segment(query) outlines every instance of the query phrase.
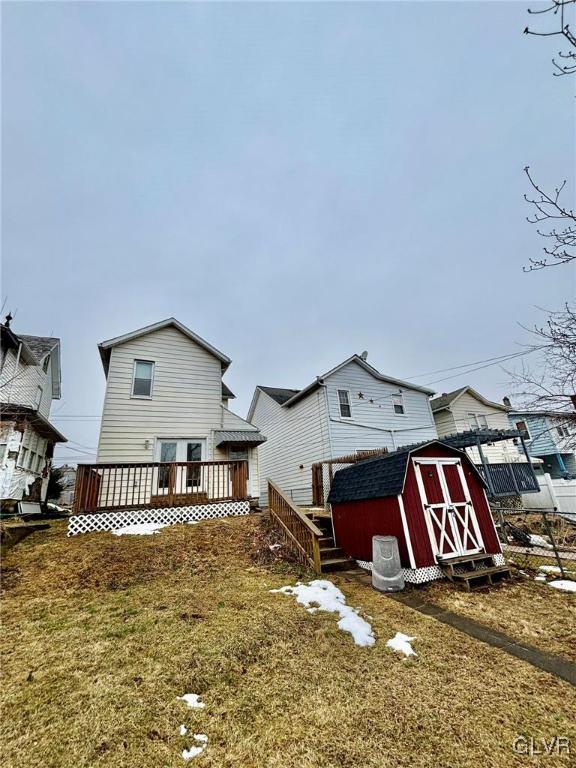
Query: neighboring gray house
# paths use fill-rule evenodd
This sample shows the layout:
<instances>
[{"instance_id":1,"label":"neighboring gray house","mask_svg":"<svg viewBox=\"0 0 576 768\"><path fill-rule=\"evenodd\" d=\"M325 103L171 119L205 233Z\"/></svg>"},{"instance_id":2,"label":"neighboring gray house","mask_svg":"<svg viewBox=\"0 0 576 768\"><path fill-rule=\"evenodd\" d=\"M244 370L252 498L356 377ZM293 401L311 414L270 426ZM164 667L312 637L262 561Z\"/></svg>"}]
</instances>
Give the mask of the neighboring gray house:
<instances>
[{"instance_id":1,"label":"neighboring gray house","mask_svg":"<svg viewBox=\"0 0 576 768\"><path fill-rule=\"evenodd\" d=\"M106 387L97 457L97 464L125 464L163 462L248 461L248 486L250 495L257 498L259 485L258 446L266 440L257 428L229 410L228 401L235 396L221 380L232 360L174 318L171 318L100 343L99 350L106 378ZM188 477L186 488L192 482Z\"/></svg>"},{"instance_id":2,"label":"neighboring gray house","mask_svg":"<svg viewBox=\"0 0 576 768\"><path fill-rule=\"evenodd\" d=\"M6 323L0 326L1 346L0 371L0 408L1 414L0 439L0 500L11 502L23 500L42 503L46 496L49 472L55 443L66 442L66 438L49 422L52 401L61 397L60 342L58 338L17 334L10 327L11 316L7 316Z\"/></svg>"},{"instance_id":3,"label":"neighboring gray house","mask_svg":"<svg viewBox=\"0 0 576 768\"><path fill-rule=\"evenodd\" d=\"M310 504L312 500L312 464L366 450L386 448L390 450L406 445L436 438L437 433L429 401L431 390L382 374L367 362L365 353L361 356L353 355L300 390L262 386L256 387L247 419L266 434L267 441L260 449L260 499L265 503L267 499L267 477L274 481L299 504Z\"/></svg>"},{"instance_id":4,"label":"neighboring gray house","mask_svg":"<svg viewBox=\"0 0 576 768\"><path fill-rule=\"evenodd\" d=\"M71 506L74 499L74 492L76 481L76 476L77 472L75 467L66 464L58 467L62 474L61 477L62 490L56 503L66 506Z\"/></svg>"},{"instance_id":5,"label":"neighboring gray house","mask_svg":"<svg viewBox=\"0 0 576 768\"><path fill-rule=\"evenodd\" d=\"M574 449L576 442L576 424L573 417L571 418L565 413L549 411L524 411L515 409L509 412L508 417L511 425L523 433L530 456L543 460L543 471L548 473L553 479L567 477L576 477L576 457Z\"/></svg>"}]
</instances>

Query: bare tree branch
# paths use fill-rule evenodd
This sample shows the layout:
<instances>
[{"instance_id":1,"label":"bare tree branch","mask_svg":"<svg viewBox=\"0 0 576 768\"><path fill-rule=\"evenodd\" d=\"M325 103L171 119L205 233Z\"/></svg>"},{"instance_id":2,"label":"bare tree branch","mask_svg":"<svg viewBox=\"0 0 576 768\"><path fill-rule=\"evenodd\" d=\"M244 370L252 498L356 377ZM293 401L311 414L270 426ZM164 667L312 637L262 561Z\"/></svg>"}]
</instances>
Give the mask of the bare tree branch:
<instances>
[{"instance_id":1,"label":"bare tree branch","mask_svg":"<svg viewBox=\"0 0 576 768\"><path fill-rule=\"evenodd\" d=\"M527 26L524 30L524 34L536 36L545 37L561 36L568 43L569 47L568 51L559 51L557 56L561 59L568 63L560 63L555 59L551 60L556 71L552 72L556 76L562 76L576 73L576 36L572 31L568 22L569 6L575 6L576 0L551 0L551 4L540 10L536 10L528 9L528 13L532 15L540 15L549 14L555 17L555 27L550 31L543 31L531 29Z\"/></svg>"},{"instance_id":2,"label":"bare tree branch","mask_svg":"<svg viewBox=\"0 0 576 768\"><path fill-rule=\"evenodd\" d=\"M523 268L528 272L568 263L576 259L576 214L573 209L567 207L561 202L560 198L566 184L566 179L556 188L552 194L546 192L533 180L528 165L524 170L536 195L530 196L524 195L526 202L533 206L534 213L526 219L533 224L557 221L561 222L561 226L551 226L547 231L537 228L538 233L549 241L548 245L544 246L543 250L546 256L540 259L529 259L529 265Z\"/></svg>"}]
</instances>

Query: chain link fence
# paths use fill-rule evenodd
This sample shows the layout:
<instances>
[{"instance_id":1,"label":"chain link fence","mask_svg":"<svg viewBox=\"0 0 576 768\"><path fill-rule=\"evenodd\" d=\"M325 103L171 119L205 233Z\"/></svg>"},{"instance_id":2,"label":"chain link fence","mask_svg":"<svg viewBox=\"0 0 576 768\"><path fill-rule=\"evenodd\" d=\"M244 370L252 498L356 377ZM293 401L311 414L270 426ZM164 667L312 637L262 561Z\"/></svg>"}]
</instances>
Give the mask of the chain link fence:
<instances>
[{"instance_id":1,"label":"chain link fence","mask_svg":"<svg viewBox=\"0 0 576 768\"><path fill-rule=\"evenodd\" d=\"M554 576L564 579L576 580L576 515L550 510L524 508L512 509L493 504L492 509L505 556L509 564L513 565L523 570L535 573L537 578L544 580L547 576Z\"/></svg>"}]
</instances>

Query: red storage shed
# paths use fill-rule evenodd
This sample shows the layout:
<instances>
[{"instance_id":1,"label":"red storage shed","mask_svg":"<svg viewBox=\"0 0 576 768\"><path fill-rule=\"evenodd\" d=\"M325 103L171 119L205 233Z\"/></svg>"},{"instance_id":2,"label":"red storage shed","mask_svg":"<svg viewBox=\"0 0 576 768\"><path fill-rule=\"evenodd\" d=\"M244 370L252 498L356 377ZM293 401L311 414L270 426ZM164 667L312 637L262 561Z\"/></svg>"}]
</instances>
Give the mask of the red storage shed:
<instances>
[{"instance_id":1,"label":"red storage shed","mask_svg":"<svg viewBox=\"0 0 576 768\"><path fill-rule=\"evenodd\" d=\"M485 483L474 464L465 453L440 441L432 441L358 463L335 474L328 499L331 504L335 541L348 555L360 561L370 562L372 558L372 536L377 535L393 535L397 537L406 581L421 582L443 577L444 573L440 566L473 559L485 554L497 567L505 564L485 490Z\"/></svg>"}]
</instances>

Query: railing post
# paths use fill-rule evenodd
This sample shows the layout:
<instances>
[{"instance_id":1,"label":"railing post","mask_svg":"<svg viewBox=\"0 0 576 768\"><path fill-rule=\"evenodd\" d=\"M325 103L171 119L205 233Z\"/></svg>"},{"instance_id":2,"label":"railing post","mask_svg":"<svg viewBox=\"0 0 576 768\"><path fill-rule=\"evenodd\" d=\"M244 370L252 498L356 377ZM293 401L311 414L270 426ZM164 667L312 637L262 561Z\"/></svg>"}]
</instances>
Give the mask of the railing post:
<instances>
[{"instance_id":1,"label":"railing post","mask_svg":"<svg viewBox=\"0 0 576 768\"><path fill-rule=\"evenodd\" d=\"M322 570L321 566L321 562L319 542L318 538L316 536L312 536L313 546L313 554L314 568L317 573L320 574Z\"/></svg>"},{"instance_id":2,"label":"railing post","mask_svg":"<svg viewBox=\"0 0 576 768\"><path fill-rule=\"evenodd\" d=\"M176 476L176 463L171 463L169 467L168 478L168 506L172 506L174 498L174 491Z\"/></svg>"}]
</instances>

